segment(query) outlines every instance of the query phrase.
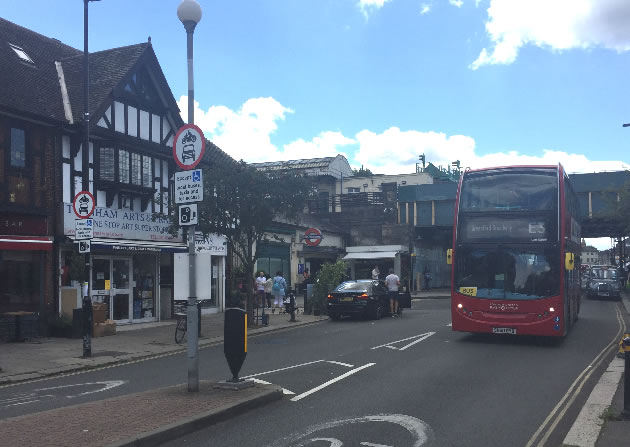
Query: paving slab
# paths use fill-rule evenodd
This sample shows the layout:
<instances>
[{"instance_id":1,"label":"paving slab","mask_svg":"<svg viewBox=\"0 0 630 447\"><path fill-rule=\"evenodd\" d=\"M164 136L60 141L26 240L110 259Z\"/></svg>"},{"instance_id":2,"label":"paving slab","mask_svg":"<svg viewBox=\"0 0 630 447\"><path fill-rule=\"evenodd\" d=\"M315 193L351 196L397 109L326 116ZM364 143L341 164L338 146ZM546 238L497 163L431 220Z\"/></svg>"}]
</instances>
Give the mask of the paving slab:
<instances>
[{"instance_id":1,"label":"paving slab","mask_svg":"<svg viewBox=\"0 0 630 447\"><path fill-rule=\"evenodd\" d=\"M185 384L46 411L0 421L0 437L3 445L17 445L21 447L110 446L152 446L169 441L223 420L234 417L244 412L283 398L282 388L272 385L256 384L252 387L237 391L213 388L214 382L200 381L199 392L189 393Z\"/></svg>"}]
</instances>

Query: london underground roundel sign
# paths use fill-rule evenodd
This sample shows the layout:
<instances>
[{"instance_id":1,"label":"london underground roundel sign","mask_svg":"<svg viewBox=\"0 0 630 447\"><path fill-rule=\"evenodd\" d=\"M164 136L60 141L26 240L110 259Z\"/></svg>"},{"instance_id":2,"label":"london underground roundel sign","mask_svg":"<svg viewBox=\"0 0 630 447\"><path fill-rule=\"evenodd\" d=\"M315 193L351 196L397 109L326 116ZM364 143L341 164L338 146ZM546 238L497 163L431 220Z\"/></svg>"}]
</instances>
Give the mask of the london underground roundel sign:
<instances>
[{"instance_id":1,"label":"london underground roundel sign","mask_svg":"<svg viewBox=\"0 0 630 447\"><path fill-rule=\"evenodd\" d=\"M318 229L314 228L310 228L305 231L304 240L307 245L312 246L316 246L320 244L323 238L322 234Z\"/></svg>"},{"instance_id":2,"label":"london underground roundel sign","mask_svg":"<svg viewBox=\"0 0 630 447\"><path fill-rule=\"evenodd\" d=\"M201 160L205 151L205 138L201 129L197 126L193 124L186 124L179 129L175 136L173 144L173 153L174 159L178 166L185 170L189 170L195 168Z\"/></svg>"}]
</instances>

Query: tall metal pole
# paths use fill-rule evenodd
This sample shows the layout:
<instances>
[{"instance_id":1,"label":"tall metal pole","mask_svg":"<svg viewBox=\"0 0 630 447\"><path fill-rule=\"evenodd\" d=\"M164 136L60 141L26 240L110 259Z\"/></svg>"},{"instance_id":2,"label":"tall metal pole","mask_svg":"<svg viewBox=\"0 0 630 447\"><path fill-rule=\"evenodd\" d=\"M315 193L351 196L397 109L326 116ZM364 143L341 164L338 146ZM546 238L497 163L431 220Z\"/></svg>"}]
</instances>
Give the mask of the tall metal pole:
<instances>
[{"instance_id":1,"label":"tall metal pole","mask_svg":"<svg viewBox=\"0 0 630 447\"><path fill-rule=\"evenodd\" d=\"M89 191L89 86L89 67L88 44L88 4L90 0L84 0L84 46L83 69L83 102L84 107L82 157L82 191ZM83 297L82 304L83 326L83 357L91 357L91 328L93 319L92 312L92 304L89 295L90 257L90 253L84 253L84 260L85 267L84 276L84 282L82 286L82 291Z\"/></svg>"},{"instance_id":2,"label":"tall metal pole","mask_svg":"<svg viewBox=\"0 0 630 447\"><path fill-rule=\"evenodd\" d=\"M188 239L189 249L189 294L187 314L187 343L188 365L188 392L197 392L199 389L199 375L198 371L199 367L198 354L198 327L199 321L196 292L196 268L195 263L196 253L195 244L196 224L189 227ZM192 21L188 21L184 23L187 34L187 55L188 77L188 120L189 124L194 124L194 82L193 59L193 35L196 23Z\"/></svg>"}]
</instances>

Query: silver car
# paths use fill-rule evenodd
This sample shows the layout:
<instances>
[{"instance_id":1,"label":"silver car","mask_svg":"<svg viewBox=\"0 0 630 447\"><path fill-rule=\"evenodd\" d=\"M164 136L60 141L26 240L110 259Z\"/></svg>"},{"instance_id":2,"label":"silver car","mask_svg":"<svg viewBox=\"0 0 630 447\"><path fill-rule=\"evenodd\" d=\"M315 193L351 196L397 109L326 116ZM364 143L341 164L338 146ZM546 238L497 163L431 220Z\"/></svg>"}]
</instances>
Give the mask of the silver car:
<instances>
[{"instance_id":1,"label":"silver car","mask_svg":"<svg viewBox=\"0 0 630 447\"><path fill-rule=\"evenodd\" d=\"M587 284L586 292L589 298L599 298L599 297L620 299L621 295L620 291L621 287L621 283L617 269L615 266L603 265L598 266L593 266L591 269L591 274Z\"/></svg>"}]
</instances>

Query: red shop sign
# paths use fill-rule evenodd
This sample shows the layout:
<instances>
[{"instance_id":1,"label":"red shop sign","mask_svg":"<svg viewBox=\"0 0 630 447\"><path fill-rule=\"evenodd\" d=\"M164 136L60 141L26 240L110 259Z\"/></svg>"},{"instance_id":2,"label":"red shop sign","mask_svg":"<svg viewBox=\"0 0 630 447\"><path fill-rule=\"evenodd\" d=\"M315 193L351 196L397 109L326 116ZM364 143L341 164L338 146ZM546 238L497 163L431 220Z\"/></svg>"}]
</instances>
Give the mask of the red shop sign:
<instances>
[{"instance_id":1,"label":"red shop sign","mask_svg":"<svg viewBox=\"0 0 630 447\"><path fill-rule=\"evenodd\" d=\"M13 235L46 235L48 232L47 221L47 217L4 213L0 213L0 234Z\"/></svg>"}]
</instances>

